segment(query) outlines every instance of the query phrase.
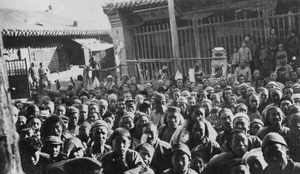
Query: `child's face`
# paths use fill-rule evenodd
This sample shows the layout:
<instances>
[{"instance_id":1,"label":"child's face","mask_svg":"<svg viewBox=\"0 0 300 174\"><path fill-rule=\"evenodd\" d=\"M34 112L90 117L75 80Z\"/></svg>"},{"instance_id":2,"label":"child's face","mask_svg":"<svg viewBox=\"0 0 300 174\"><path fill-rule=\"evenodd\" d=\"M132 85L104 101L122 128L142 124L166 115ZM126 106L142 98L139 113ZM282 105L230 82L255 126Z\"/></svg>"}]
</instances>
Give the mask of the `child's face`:
<instances>
[{"instance_id":1,"label":"child's face","mask_svg":"<svg viewBox=\"0 0 300 174\"><path fill-rule=\"evenodd\" d=\"M128 137L122 136L118 136L113 140L112 144L113 148L113 151L120 155L121 155L125 154L128 149L130 145L130 139L129 141Z\"/></svg>"},{"instance_id":2,"label":"child's face","mask_svg":"<svg viewBox=\"0 0 300 174\"><path fill-rule=\"evenodd\" d=\"M134 126L133 120L131 118L127 117L125 119L124 117L123 123L123 127L128 130L131 130Z\"/></svg>"},{"instance_id":3,"label":"child's face","mask_svg":"<svg viewBox=\"0 0 300 174\"><path fill-rule=\"evenodd\" d=\"M105 123L106 121L110 129L113 127L114 123L114 119L111 117L107 117L104 119Z\"/></svg>"},{"instance_id":4,"label":"child's face","mask_svg":"<svg viewBox=\"0 0 300 174\"><path fill-rule=\"evenodd\" d=\"M230 96L229 99L229 103L232 104L237 104L237 102L236 97L232 96Z\"/></svg>"},{"instance_id":5,"label":"child's face","mask_svg":"<svg viewBox=\"0 0 300 174\"><path fill-rule=\"evenodd\" d=\"M86 139L90 138L89 137L89 133L90 129L86 127L81 126L79 129L79 137L81 140Z\"/></svg>"},{"instance_id":6,"label":"child's face","mask_svg":"<svg viewBox=\"0 0 300 174\"><path fill-rule=\"evenodd\" d=\"M91 123L95 122L98 118L98 114L96 113L92 113L91 115L90 113L89 119Z\"/></svg>"},{"instance_id":7,"label":"child's face","mask_svg":"<svg viewBox=\"0 0 300 174\"><path fill-rule=\"evenodd\" d=\"M247 162L249 166L250 173L261 174L263 173L263 169L264 170L262 165L258 158L255 156L251 157L247 160Z\"/></svg>"},{"instance_id":8,"label":"child's face","mask_svg":"<svg viewBox=\"0 0 300 174\"><path fill-rule=\"evenodd\" d=\"M200 121L201 122L196 122L193 127L192 130L192 136L194 140L202 140L204 138L205 134L205 126L204 122Z\"/></svg>"},{"instance_id":9,"label":"child's face","mask_svg":"<svg viewBox=\"0 0 300 174\"><path fill-rule=\"evenodd\" d=\"M151 162L154 154L148 151L148 150L144 148L140 150L139 153L142 158L146 164L146 165L150 165Z\"/></svg>"},{"instance_id":10,"label":"child's face","mask_svg":"<svg viewBox=\"0 0 300 174\"><path fill-rule=\"evenodd\" d=\"M262 129L263 126L262 125L258 123L255 123L251 125L250 129L251 135L256 135L257 132Z\"/></svg>"},{"instance_id":11,"label":"child's face","mask_svg":"<svg viewBox=\"0 0 300 174\"><path fill-rule=\"evenodd\" d=\"M291 134L296 136L299 137L298 135L300 135L300 125L299 127L300 123L300 117L296 115L292 117L291 116L290 124L289 129L290 127L290 132Z\"/></svg>"},{"instance_id":12,"label":"child's face","mask_svg":"<svg viewBox=\"0 0 300 174\"><path fill-rule=\"evenodd\" d=\"M246 47L246 43L242 43L242 47Z\"/></svg>"},{"instance_id":13,"label":"child's face","mask_svg":"<svg viewBox=\"0 0 300 174\"><path fill-rule=\"evenodd\" d=\"M282 122L282 118L281 113L277 110L279 109L274 109L270 111L270 115L268 120L270 123L270 125L275 126L280 126Z\"/></svg>"},{"instance_id":14,"label":"child's face","mask_svg":"<svg viewBox=\"0 0 300 174\"><path fill-rule=\"evenodd\" d=\"M283 51L283 47L281 45L279 48L279 51Z\"/></svg>"},{"instance_id":15,"label":"child's face","mask_svg":"<svg viewBox=\"0 0 300 174\"><path fill-rule=\"evenodd\" d=\"M172 128L173 129L178 127L180 122L180 119L178 114L173 113L169 113L168 115L167 113L167 121L168 127Z\"/></svg>"},{"instance_id":16,"label":"child's face","mask_svg":"<svg viewBox=\"0 0 300 174\"><path fill-rule=\"evenodd\" d=\"M204 168L204 164L205 164L203 159L199 157L194 157L191 161L191 168L195 170L195 171L200 173L202 172Z\"/></svg>"},{"instance_id":17,"label":"child's face","mask_svg":"<svg viewBox=\"0 0 300 174\"><path fill-rule=\"evenodd\" d=\"M179 172L183 172L187 171L190 163L190 159L189 159L188 155L183 152L179 151L175 152L174 152L172 156L172 164L175 171L179 173Z\"/></svg>"},{"instance_id":18,"label":"child's face","mask_svg":"<svg viewBox=\"0 0 300 174\"><path fill-rule=\"evenodd\" d=\"M275 143L276 144L271 144L265 147L263 153L264 158L268 165L268 167L274 171L279 170L277 171L281 171L285 166L286 163L287 165L287 148L281 144Z\"/></svg>"},{"instance_id":19,"label":"child's face","mask_svg":"<svg viewBox=\"0 0 300 174\"><path fill-rule=\"evenodd\" d=\"M59 144L49 144L47 150L48 148L47 152L48 150L49 155L53 157L57 157L59 154L61 147L61 145Z\"/></svg>"},{"instance_id":20,"label":"child's face","mask_svg":"<svg viewBox=\"0 0 300 174\"><path fill-rule=\"evenodd\" d=\"M234 167L231 169L231 170L230 174L250 174L249 169L244 165L239 165Z\"/></svg>"}]
</instances>

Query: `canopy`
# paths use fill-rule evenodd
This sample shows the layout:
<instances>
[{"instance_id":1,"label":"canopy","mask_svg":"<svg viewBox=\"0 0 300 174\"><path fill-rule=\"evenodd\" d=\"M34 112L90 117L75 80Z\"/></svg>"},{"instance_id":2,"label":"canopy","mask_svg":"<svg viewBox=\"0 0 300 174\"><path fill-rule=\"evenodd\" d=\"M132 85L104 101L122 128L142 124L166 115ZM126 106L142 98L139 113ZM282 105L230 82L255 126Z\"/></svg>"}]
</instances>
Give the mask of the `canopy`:
<instances>
[{"instance_id":1,"label":"canopy","mask_svg":"<svg viewBox=\"0 0 300 174\"><path fill-rule=\"evenodd\" d=\"M94 39L72 39L76 42L87 48L91 51L99 51L108 49L113 47L113 44L110 44L106 42L100 40Z\"/></svg>"}]
</instances>

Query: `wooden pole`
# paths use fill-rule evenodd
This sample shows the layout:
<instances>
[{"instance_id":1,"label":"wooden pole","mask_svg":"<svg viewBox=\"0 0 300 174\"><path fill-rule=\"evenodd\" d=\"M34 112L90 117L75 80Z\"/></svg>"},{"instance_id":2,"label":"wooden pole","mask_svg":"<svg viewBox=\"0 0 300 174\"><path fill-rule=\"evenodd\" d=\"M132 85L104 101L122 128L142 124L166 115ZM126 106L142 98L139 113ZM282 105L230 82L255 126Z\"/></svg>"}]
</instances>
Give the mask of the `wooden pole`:
<instances>
[{"instance_id":1,"label":"wooden pole","mask_svg":"<svg viewBox=\"0 0 300 174\"><path fill-rule=\"evenodd\" d=\"M179 49L178 34L176 20L174 4L174 0L168 0L169 17L170 23L171 34L172 48L173 58L177 60L174 63L174 69L175 71L178 70L183 74L182 69L180 61L178 60L180 57Z\"/></svg>"},{"instance_id":2,"label":"wooden pole","mask_svg":"<svg viewBox=\"0 0 300 174\"><path fill-rule=\"evenodd\" d=\"M15 127L13 119L13 114L11 104L11 99L9 91L9 85L6 67L5 62L3 55L3 45L2 34L0 34L0 174L18 174L23 173L22 171L20 157L17 140Z\"/></svg>"}]
</instances>

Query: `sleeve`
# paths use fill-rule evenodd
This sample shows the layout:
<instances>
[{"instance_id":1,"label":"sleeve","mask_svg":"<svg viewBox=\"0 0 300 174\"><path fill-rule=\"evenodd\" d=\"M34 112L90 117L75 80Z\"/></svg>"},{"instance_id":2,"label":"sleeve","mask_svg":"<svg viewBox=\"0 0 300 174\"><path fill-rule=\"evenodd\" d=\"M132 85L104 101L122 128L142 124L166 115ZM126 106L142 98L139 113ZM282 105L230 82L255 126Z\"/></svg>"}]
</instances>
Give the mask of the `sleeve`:
<instances>
[{"instance_id":1,"label":"sleeve","mask_svg":"<svg viewBox=\"0 0 300 174\"><path fill-rule=\"evenodd\" d=\"M131 155L130 155L132 159L130 159L130 161L132 164L131 163L129 167L132 168L124 172L124 174L134 174L142 172L143 174L147 169L147 167L144 162L142 158L138 153L139 152L133 151L131 151Z\"/></svg>"},{"instance_id":2,"label":"sleeve","mask_svg":"<svg viewBox=\"0 0 300 174\"><path fill-rule=\"evenodd\" d=\"M249 56L249 62L252 61L252 54L250 49L248 47L249 53L248 52Z\"/></svg>"},{"instance_id":3,"label":"sleeve","mask_svg":"<svg viewBox=\"0 0 300 174\"><path fill-rule=\"evenodd\" d=\"M250 68L248 68L248 81L250 82L252 78L252 76Z\"/></svg>"}]
</instances>

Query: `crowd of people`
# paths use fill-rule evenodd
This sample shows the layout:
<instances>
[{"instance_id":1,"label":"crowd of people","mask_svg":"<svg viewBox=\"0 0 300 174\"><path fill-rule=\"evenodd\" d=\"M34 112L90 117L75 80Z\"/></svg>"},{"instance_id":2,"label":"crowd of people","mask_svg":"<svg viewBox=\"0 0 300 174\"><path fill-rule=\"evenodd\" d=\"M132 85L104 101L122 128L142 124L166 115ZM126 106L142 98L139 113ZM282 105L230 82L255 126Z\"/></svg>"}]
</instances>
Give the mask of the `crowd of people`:
<instances>
[{"instance_id":1,"label":"crowd of people","mask_svg":"<svg viewBox=\"0 0 300 174\"><path fill-rule=\"evenodd\" d=\"M275 69L266 76L262 75L259 68L251 71L251 59L243 56L231 61L239 64L231 66L227 75L213 81L206 77L198 63L195 73L196 82L192 82L187 78L175 78L168 74L168 67L164 66L161 70L154 70L153 80L144 84L139 83L136 76L123 75L118 83L110 74L101 86L92 90L86 90L82 81L83 77L79 75L79 82L71 83L66 87L61 85L57 93L43 89L40 98L32 103L18 101L14 101L14 118L19 139L19 146L23 170L26 174L39 173L53 174L58 173L149 173L162 174L263 174L300 173L300 67L295 70L287 63L288 54L281 54L275 58L278 62ZM244 41L242 49L247 49Z\"/></svg>"}]
</instances>

